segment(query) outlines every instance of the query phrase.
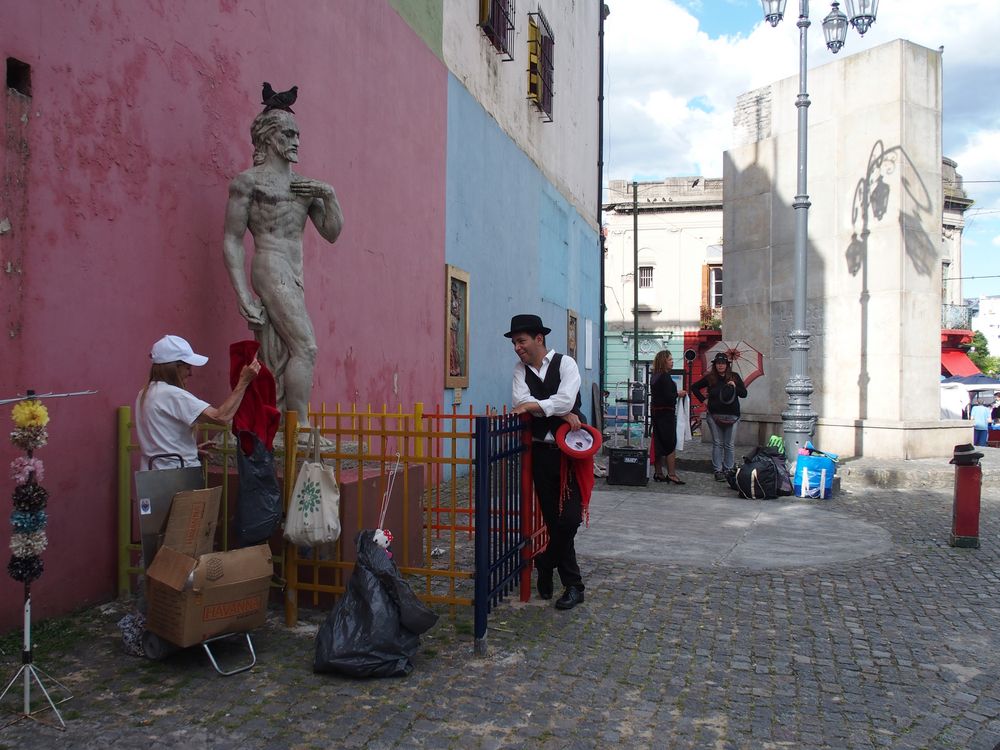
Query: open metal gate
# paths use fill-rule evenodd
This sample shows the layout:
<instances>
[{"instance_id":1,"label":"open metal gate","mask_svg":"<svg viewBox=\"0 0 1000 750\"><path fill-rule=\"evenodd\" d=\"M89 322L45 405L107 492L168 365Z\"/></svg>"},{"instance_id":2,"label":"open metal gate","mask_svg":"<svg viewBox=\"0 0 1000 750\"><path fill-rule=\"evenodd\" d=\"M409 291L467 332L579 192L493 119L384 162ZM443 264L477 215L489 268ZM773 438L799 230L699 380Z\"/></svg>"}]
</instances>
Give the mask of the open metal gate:
<instances>
[{"instance_id":1,"label":"open metal gate","mask_svg":"<svg viewBox=\"0 0 1000 750\"><path fill-rule=\"evenodd\" d=\"M520 415L505 414L477 417L475 427L475 541L474 620L475 654L482 656L486 654L487 621L490 610L519 585L523 599L526 591L530 591L530 562L533 548L539 540L535 533L536 523L530 475L530 435Z\"/></svg>"}]
</instances>

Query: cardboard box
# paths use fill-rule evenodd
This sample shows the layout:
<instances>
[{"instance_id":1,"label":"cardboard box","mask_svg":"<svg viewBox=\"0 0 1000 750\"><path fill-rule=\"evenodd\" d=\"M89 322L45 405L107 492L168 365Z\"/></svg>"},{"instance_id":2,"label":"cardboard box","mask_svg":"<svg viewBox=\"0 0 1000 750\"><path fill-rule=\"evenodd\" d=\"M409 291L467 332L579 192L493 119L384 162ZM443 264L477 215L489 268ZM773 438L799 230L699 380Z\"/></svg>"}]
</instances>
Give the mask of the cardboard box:
<instances>
[{"instance_id":1,"label":"cardboard box","mask_svg":"<svg viewBox=\"0 0 1000 750\"><path fill-rule=\"evenodd\" d=\"M217 635L247 631L264 623L273 568L270 546L266 544L225 552L204 551L206 542L210 551L218 514L219 487L214 490L185 492L176 496L167 521L163 544L146 572L146 583L148 606L147 629L177 646L189 647Z\"/></svg>"},{"instance_id":2,"label":"cardboard box","mask_svg":"<svg viewBox=\"0 0 1000 750\"><path fill-rule=\"evenodd\" d=\"M146 628L179 647L195 645L213 636L248 631L265 623L269 588L273 570L270 545L262 544L233 551L209 553L196 558L178 552L167 546L161 548L147 574L148 617Z\"/></svg>"},{"instance_id":3,"label":"cardboard box","mask_svg":"<svg viewBox=\"0 0 1000 750\"><path fill-rule=\"evenodd\" d=\"M214 487L208 489L190 490L179 492L173 497L163 535L159 546L168 546L176 551L196 558L212 551L220 507L222 487Z\"/></svg>"}]
</instances>

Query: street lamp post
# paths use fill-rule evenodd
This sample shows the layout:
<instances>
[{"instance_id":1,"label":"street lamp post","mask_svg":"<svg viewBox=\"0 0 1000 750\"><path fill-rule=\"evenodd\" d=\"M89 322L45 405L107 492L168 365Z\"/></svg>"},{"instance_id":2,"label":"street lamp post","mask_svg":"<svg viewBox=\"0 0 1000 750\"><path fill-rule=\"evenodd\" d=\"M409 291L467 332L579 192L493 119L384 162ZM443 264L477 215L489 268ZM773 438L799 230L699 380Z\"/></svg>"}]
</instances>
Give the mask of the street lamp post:
<instances>
[{"instance_id":1,"label":"street lamp post","mask_svg":"<svg viewBox=\"0 0 1000 750\"><path fill-rule=\"evenodd\" d=\"M813 432L817 415L812 409L811 398L813 387L807 368L810 334L806 327L808 216L810 204L807 187L808 127L807 59L807 31L810 26L808 0L799 0L799 91L796 101L798 111L797 128L797 189L793 204L795 219L793 324L789 336L791 372L785 388L788 398L787 409L782 413L785 454L794 461L800 447L804 447ZM848 22L862 36L876 19L878 0L845 0L848 16L839 10L839 2L834 2L823 23L827 46L835 54L841 49L846 39ZM761 0L765 20L775 27L783 19L786 0Z\"/></svg>"}]
</instances>

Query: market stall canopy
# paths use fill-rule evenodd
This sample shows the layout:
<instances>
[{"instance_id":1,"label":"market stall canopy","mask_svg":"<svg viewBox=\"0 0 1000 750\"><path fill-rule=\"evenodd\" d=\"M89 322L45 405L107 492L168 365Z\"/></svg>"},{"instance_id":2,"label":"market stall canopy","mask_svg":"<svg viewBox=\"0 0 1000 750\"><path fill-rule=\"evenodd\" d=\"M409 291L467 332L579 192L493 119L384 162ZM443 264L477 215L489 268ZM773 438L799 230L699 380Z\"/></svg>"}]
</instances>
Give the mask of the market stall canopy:
<instances>
[{"instance_id":1,"label":"market stall canopy","mask_svg":"<svg viewBox=\"0 0 1000 750\"><path fill-rule=\"evenodd\" d=\"M950 376L955 377L981 375L980 371L967 355L965 352L957 350L942 351L941 358L942 369Z\"/></svg>"}]
</instances>

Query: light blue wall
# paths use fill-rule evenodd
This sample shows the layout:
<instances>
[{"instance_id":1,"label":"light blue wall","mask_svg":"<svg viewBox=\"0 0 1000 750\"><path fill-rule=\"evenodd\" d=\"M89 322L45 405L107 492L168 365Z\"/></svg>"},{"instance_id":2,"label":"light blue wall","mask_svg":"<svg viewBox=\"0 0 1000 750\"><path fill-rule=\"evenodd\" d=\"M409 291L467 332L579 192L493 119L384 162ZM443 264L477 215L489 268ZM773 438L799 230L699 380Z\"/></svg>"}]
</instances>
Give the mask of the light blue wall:
<instances>
[{"instance_id":1,"label":"light blue wall","mask_svg":"<svg viewBox=\"0 0 1000 750\"><path fill-rule=\"evenodd\" d=\"M510 342L503 336L514 313L537 313L551 330L546 342L558 351L566 352L568 308L578 313L578 356L583 384L581 391L584 413L591 419L591 385L599 380L599 243L596 229L592 228L453 76L449 75L446 210L446 262L470 273L470 387L463 393L462 406L475 405L477 413L487 406L510 405L512 368L516 360ZM585 369L585 321L593 320L591 341L592 369ZM443 393L443 405L451 405L452 390Z\"/></svg>"}]
</instances>

